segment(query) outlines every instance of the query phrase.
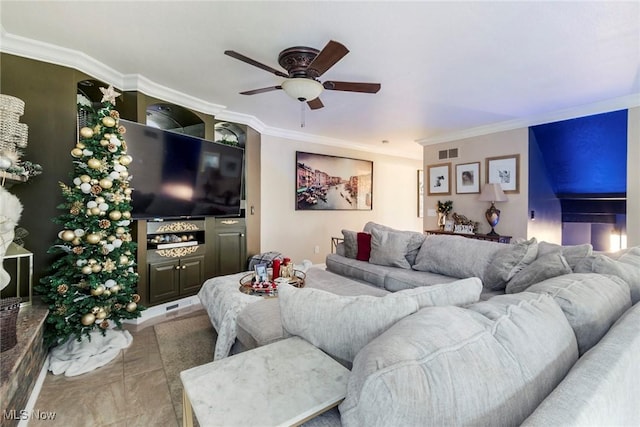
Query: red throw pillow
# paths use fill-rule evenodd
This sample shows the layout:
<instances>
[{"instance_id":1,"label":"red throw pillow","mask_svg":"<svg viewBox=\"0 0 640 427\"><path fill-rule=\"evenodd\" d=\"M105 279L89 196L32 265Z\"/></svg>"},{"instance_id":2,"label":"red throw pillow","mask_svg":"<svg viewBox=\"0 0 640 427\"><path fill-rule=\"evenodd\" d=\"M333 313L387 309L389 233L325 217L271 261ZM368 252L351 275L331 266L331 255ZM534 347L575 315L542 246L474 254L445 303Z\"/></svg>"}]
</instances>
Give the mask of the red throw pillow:
<instances>
[{"instance_id":1,"label":"red throw pillow","mask_svg":"<svg viewBox=\"0 0 640 427\"><path fill-rule=\"evenodd\" d=\"M361 232L357 232L357 252L356 259L363 261L369 261L371 249L371 234Z\"/></svg>"}]
</instances>

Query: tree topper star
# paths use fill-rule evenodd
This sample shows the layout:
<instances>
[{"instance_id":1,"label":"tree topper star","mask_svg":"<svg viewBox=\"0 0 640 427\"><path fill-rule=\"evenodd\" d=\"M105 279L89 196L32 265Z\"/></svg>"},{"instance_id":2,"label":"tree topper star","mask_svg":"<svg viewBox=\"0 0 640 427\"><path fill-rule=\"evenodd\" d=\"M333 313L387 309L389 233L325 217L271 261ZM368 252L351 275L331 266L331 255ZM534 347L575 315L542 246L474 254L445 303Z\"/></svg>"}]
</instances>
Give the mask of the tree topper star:
<instances>
[{"instance_id":1,"label":"tree topper star","mask_svg":"<svg viewBox=\"0 0 640 427\"><path fill-rule=\"evenodd\" d=\"M115 91L112 85L111 85L106 89L100 86L100 91L102 92L103 96L101 100L101 102L109 102L114 105L115 105L115 98L121 95L121 94Z\"/></svg>"}]
</instances>

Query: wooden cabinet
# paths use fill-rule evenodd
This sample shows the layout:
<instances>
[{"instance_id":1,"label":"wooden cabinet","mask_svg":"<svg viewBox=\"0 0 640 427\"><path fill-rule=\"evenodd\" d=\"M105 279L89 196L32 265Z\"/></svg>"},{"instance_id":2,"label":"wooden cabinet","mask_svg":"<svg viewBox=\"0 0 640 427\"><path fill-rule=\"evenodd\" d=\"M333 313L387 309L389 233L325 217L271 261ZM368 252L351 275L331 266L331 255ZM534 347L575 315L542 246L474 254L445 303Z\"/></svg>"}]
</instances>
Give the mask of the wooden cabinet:
<instances>
[{"instance_id":1,"label":"wooden cabinet","mask_svg":"<svg viewBox=\"0 0 640 427\"><path fill-rule=\"evenodd\" d=\"M425 230L425 234L450 235L454 235L479 240L483 240L490 241L508 244L513 236L498 235L480 234L469 234L455 233L447 231L435 230Z\"/></svg>"},{"instance_id":2,"label":"wooden cabinet","mask_svg":"<svg viewBox=\"0 0 640 427\"><path fill-rule=\"evenodd\" d=\"M152 306L197 294L205 281L211 277L241 272L246 269L246 231L244 218L218 218L208 217L203 219L162 221L138 221L134 229L136 233L135 237L138 244L137 258L139 279L138 284L138 292L144 305Z\"/></svg>"},{"instance_id":3,"label":"wooden cabinet","mask_svg":"<svg viewBox=\"0 0 640 427\"><path fill-rule=\"evenodd\" d=\"M215 226L215 270L216 276L232 274L245 270L247 262L246 247L246 229L244 219L240 218L235 219L217 219Z\"/></svg>"}]
</instances>

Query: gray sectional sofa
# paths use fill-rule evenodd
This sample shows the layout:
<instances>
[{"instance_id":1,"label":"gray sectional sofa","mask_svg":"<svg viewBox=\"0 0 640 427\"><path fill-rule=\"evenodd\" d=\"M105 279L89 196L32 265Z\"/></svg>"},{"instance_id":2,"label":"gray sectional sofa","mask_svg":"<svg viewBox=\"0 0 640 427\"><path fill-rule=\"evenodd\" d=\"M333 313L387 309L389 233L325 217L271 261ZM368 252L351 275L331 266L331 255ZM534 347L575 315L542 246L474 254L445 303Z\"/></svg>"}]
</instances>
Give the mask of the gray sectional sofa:
<instances>
[{"instance_id":1,"label":"gray sectional sofa","mask_svg":"<svg viewBox=\"0 0 640 427\"><path fill-rule=\"evenodd\" d=\"M640 408L637 404L640 384L640 246L612 254L595 254L589 245L566 247L530 240L507 245L452 236L426 236L369 223L363 228L370 236L368 260L357 260L358 248L349 247L352 236L348 231L336 254L328 255L325 270L313 268L307 274L309 285L302 289L281 285L278 299L266 299L249 305L238 315L238 338L248 349L294 335L304 338L351 369L346 396L340 406L305 423L309 426L451 426L455 425L502 426L621 426L640 425Z\"/></svg>"}]
</instances>

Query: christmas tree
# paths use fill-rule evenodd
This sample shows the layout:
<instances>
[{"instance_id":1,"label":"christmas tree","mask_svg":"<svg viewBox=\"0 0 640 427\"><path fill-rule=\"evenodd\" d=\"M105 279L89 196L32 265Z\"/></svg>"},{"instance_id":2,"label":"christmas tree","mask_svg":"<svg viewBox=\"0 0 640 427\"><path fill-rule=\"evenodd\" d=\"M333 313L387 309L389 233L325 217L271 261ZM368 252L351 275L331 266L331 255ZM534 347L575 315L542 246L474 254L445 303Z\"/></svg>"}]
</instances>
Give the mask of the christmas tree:
<instances>
[{"instance_id":1,"label":"christmas tree","mask_svg":"<svg viewBox=\"0 0 640 427\"><path fill-rule=\"evenodd\" d=\"M133 159L127 153L126 142L123 137L127 129L119 124L119 113L114 109L116 97L120 95L111 87L99 89L103 92L102 108L95 109L89 105L77 105L88 118L88 125L80 129L78 141L71 151L74 165L72 185L60 184L65 202L57 207L65 211L53 221L63 226L56 241L48 253L62 254L51 266L51 275L43 278L38 289L45 303L49 304L49 314L46 321L45 342L55 345L74 338L80 341L85 337L91 339L90 332L98 329L104 335L107 329L114 326L121 327L121 319L139 318L144 307L138 305L140 297L135 292L138 276L135 270L135 244L130 233L131 201L130 177L127 168Z\"/></svg>"}]
</instances>

